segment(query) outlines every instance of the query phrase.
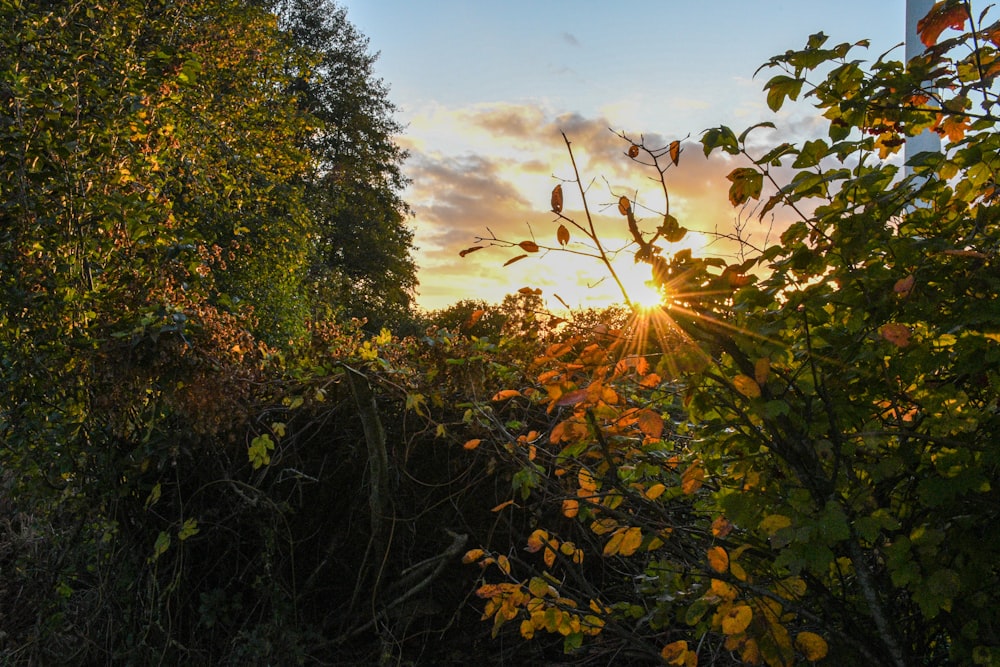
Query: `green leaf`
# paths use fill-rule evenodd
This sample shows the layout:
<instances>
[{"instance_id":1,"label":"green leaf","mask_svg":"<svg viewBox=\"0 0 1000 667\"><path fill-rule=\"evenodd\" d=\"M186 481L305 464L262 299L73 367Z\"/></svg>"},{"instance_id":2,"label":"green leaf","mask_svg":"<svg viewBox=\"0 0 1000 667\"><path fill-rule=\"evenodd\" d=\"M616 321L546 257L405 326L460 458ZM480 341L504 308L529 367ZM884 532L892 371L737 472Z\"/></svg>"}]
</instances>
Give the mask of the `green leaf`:
<instances>
[{"instance_id":1,"label":"green leaf","mask_svg":"<svg viewBox=\"0 0 1000 667\"><path fill-rule=\"evenodd\" d=\"M755 199L759 198L762 189L763 181L763 174L755 169L747 167L741 167L732 171L726 178L732 182L729 192L729 197L730 203L734 206L738 206L743 204L752 198Z\"/></svg>"},{"instance_id":2,"label":"green leaf","mask_svg":"<svg viewBox=\"0 0 1000 667\"><path fill-rule=\"evenodd\" d=\"M706 157L711 154L714 150L719 149L732 155L740 155L740 150L736 135L727 126L719 126L719 127L706 130L703 134L701 141L704 149L704 153Z\"/></svg>"},{"instance_id":3,"label":"green leaf","mask_svg":"<svg viewBox=\"0 0 1000 667\"><path fill-rule=\"evenodd\" d=\"M764 87L767 91L767 105L772 111L777 112L783 105L786 98L793 100L797 99L805 80L784 75L777 75L767 82Z\"/></svg>"}]
</instances>

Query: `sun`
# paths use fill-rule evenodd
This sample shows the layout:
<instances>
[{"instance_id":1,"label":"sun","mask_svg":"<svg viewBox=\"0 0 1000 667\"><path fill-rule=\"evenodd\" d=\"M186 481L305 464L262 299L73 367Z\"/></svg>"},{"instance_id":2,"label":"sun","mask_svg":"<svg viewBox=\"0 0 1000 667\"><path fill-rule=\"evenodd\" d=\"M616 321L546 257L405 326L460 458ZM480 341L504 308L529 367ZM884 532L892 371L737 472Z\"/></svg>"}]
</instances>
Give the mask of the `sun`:
<instances>
[{"instance_id":1,"label":"sun","mask_svg":"<svg viewBox=\"0 0 1000 667\"><path fill-rule=\"evenodd\" d=\"M622 262L615 265L615 270L631 303L638 308L644 310L658 307L662 305L665 296L656 287L651 279L651 270L649 265L642 263Z\"/></svg>"}]
</instances>

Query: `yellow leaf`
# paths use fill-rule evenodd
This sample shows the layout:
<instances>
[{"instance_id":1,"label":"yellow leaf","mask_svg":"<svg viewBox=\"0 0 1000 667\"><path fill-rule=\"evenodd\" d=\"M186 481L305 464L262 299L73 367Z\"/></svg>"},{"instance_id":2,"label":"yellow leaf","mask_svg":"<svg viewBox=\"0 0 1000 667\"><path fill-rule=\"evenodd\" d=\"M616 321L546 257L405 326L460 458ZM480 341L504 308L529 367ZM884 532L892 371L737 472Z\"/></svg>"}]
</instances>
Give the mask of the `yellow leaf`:
<instances>
[{"instance_id":1,"label":"yellow leaf","mask_svg":"<svg viewBox=\"0 0 1000 667\"><path fill-rule=\"evenodd\" d=\"M535 627L533 623L530 620L526 619L521 622L520 627L520 633L524 639L529 640L533 638Z\"/></svg>"},{"instance_id":2,"label":"yellow leaf","mask_svg":"<svg viewBox=\"0 0 1000 667\"><path fill-rule=\"evenodd\" d=\"M719 579L712 579L710 586L712 593L726 601L730 601L735 600L739 592L731 585Z\"/></svg>"},{"instance_id":3,"label":"yellow leaf","mask_svg":"<svg viewBox=\"0 0 1000 667\"><path fill-rule=\"evenodd\" d=\"M657 483L647 489L644 494L649 500L654 500L663 494L666 488L664 484L660 483Z\"/></svg>"},{"instance_id":4,"label":"yellow leaf","mask_svg":"<svg viewBox=\"0 0 1000 667\"><path fill-rule=\"evenodd\" d=\"M627 529L623 535L618 551L619 555L624 556L629 556L635 553L641 544L642 540L642 533L640 528L636 527L632 527Z\"/></svg>"},{"instance_id":5,"label":"yellow leaf","mask_svg":"<svg viewBox=\"0 0 1000 667\"><path fill-rule=\"evenodd\" d=\"M589 470L585 468L581 468L578 474L578 482L581 490L591 493L596 492L597 487L596 482Z\"/></svg>"},{"instance_id":6,"label":"yellow leaf","mask_svg":"<svg viewBox=\"0 0 1000 667\"><path fill-rule=\"evenodd\" d=\"M772 536L779 530L790 526L792 522L789 517L777 514L773 514L765 517L760 524L760 529Z\"/></svg>"},{"instance_id":7,"label":"yellow leaf","mask_svg":"<svg viewBox=\"0 0 1000 667\"><path fill-rule=\"evenodd\" d=\"M828 650L827 642L820 635L806 631L798 634L795 640L795 646L804 656L808 661L819 661L826 657Z\"/></svg>"},{"instance_id":8,"label":"yellow leaf","mask_svg":"<svg viewBox=\"0 0 1000 667\"><path fill-rule=\"evenodd\" d=\"M744 569L740 564L736 562L730 561L729 566L731 574L739 581L743 582L747 581L748 577Z\"/></svg>"},{"instance_id":9,"label":"yellow leaf","mask_svg":"<svg viewBox=\"0 0 1000 667\"><path fill-rule=\"evenodd\" d=\"M473 450L477 448L481 443L481 439L471 439L464 443L463 448L467 450Z\"/></svg>"},{"instance_id":10,"label":"yellow leaf","mask_svg":"<svg viewBox=\"0 0 1000 667\"><path fill-rule=\"evenodd\" d=\"M675 665L684 665L685 659L688 652L688 643L684 640L679 640L665 645L661 652L661 656L668 664Z\"/></svg>"},{"instance_id":11,"label":"yellow leaf","mask_svg":"<svg viewBox=\"0 0 1000 667\"><path fill-rule=\"evenodd\" d=\"M591 530L598 535L602 535L614 530L619 526L616 520L612 518L603 518L594 521L591 525Z\"/></svg>"},{"instance_id":12,"label":"yellow leaf","mask_svg":"<svg viewBox=\"0 0 1000 667\"><path fill-rule=\"evenodd\" d=\"M554 540L550 539L547 544L543 554L543 559L547 567L552 567L554 564L556 556L556 548L558 547L558 543Z\"/></svg>"},{"instance_id":13,"label":"yellow leaf","mask_svg":"<svg viewBox=\"0 0 1000 667\"><path fill-rule=\"evenodd\" d=\"M758 398L761 394L761 390L759 385L755 379L748 376L740 374L733 379L733 385L739 393L749 398Z\"/></svg>"},{"instance_id":14,"label":"yellow leaf","mask_svg":"<svg viewBox=\"0 0 1000 667\"><path fill-rule=\"evenodd\" d=\"M767 357L758 359L755 363L755 375L754 379L758 385L764 385L769 377L770 367L770 361Z\"/></svg>"},{"instance_id":15,"label":"yellow leaf","mask_svg":"<svg viewBox=\"0 0 1000 667\"><path fill-rule=\"evenodd\" d=\"M470 564L480 559L485 553L483 549L475 548L477 549L472 549L466 552L462 559L462 564Z\"/></svg>"},{"instance_id":16,"label":"yellow leaf","mask_svg":"<svg viewBox=\"0 0 1000 667\"><path fill-rule=\"evenodd\" d=\"M730 609L722 619L722 630L725 635L734 635L744 632L749 625L753 617L753 613L750 607L746 605L739 605Z\"/></svg>"},{"instance_id":17,"label":"yellow leaf","mask_svg":"<svg viewBox=\"0 0 1000 667\"><path fill-rule=\"evenodd\" d=\"M624 533L624 529L620 529L614 533L610 539L605 545L602 552L603 556L612 556L618 553L621 545Z\"/></svg>"},{"instance_id":18,"label":"yellow leaf","mask_svg":"<svg viewBox=\"0 0 1000 667\"><path fill-rule=\"evenodd\" d=\"M710 567L717 572L722 573L726 572L729 566L729 556L723 547L719 546L714 546L709 549L707 554Z\"/></svg>"},{"instance_id":19,"label":"yellow leaf","mask_svg":"<svg viewBox=\"0 0 1000 667\"><path fill-rule=\"evenodd\" d=\"M505 574L510 574L510 565L509 560L505 555L501 555L497 557L497 564L500 570Z\"/></svg>"}]
</instances>

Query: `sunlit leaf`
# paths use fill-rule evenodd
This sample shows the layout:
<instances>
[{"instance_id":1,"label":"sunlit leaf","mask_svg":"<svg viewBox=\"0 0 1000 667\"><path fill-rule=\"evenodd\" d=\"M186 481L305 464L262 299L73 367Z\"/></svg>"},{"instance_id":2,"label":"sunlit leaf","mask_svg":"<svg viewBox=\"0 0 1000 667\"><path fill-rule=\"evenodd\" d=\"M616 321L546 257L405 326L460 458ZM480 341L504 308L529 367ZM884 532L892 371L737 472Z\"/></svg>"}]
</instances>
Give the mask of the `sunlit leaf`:
<instances>
[{"instance_id":1,"label":"sunlit leaf","mask_svg":"<svg viewBox=\"0 0 1000 667\"><path fill-rule=\"evenodd\" d=\"M630 212L631 208L631 203L629 199L625 196L621 196L618 203L618 210L621 215L626 216Z\"/></svg>"},{"instance_id":2,"label":"sunlit leaf","mask_svg":"<svg viewBox=\"0 0 1000 667\"><path fill-rule=\"evenodd\" d=\"M481 443L481 439L470 439L464 443L463 448L467 450L473 450L477 448Z\"/></svg>"},{"instance_id":3,"label":"sunlit leaf","mask_svg":"<svg viewBox=\"0 0 1000 667\"><path fill-rule=\"evenodd\" d=\"M521 254L510 259L505 262L503 266L508 266L521 260L522 260L529 256L526 254Z\"/></svg>"},{"instance_id":4,"label":"sunlit leaf","mask_svg":"<svg viewBox=\"0 0 1000 667\"><path fill-rule=\"evenodd\" d=\"M949 28L960 31L964 29L965 23L969 16L964 3L955 3L937 2L928 14L917 22L917 31L924 46L931 47L935 45L942 32Z\"/></svg>"},{"instance_id":5,"label":"sunlit leaf","mask_svg":"<svg viewBox=\"0 0 1000 667\"><path fill-rule=\"evenodd\" d=\"M679 158L681 150L681 141L675 140L670 143L669 148L669 153L671 160L675 166L679 164Z\"/></svg>"},{"instance_id":6,"label":"sunlit leaf","mask_svg":"<svg viewBox=\"0 0 1000 667\"><path fill-rule=\"evenodd\" d=\"M552 191L551 196L551 210L556 213L561 213L563 206L563 193L561 184L557 184Z\"/></svg>"},{"instance_id":7,"label":"sunlit leaf","mask_svg":"<svg viewBox=\"0 0 1000 667\"><path fill-rule=\"evenodd\" d=\"M569 243L570 237L570 233L568 229L565 225L560 224L557 230L557 240L559 244L564 246Z\"/></svg>"},{"instance_id":8,"label":"sunlit leaf","mask_svg":"<svg viewBox=\"0 0 1000 667\"><path fill-rule=\"evenodd\" d=\"M491 401L500 401L507 400L514 397L521 396L521 392L519 390L511 389L506 389L498 392L492 396Z\"/></svg>"},{"instance_id":9,"label":"sunlit leaf","mask_svg":"<svg viewBox=\"0 0 1000 667\"><path fill-rule=\"evenodd\" d=\"M740 374L733 378L733 384L736 390L741 394L749 398L756 398L761 396L761 390L760 386L755 379L748 376Z\"/></svg>"},{"instance_id":10,"label":"sunlit leaf","mask_svg":"<svg viewBox=\"0 0 1000 667\"><path fill-rule=\"evenodd\" d=\"M828 650L827 642L819 635L811 632L806 631L798 634L795 640L795 646L803 655L808 661L818 661L823 659L827 656Z\"/></svg>"},{"instance_id":11,"label":"sunlit leaf","mask_svg":"<svg viewBox=\"0 0 1000 667\"><path fill-rule=\"evenodd\" d=\"M739 605L731 608L723 617L721 623L723 633L727 635L734 635L744 632L749 626L753 616L753 611L748 605Z\"/></svg>"},{"instance_id":12,"label":"sunlit leaf","mask_svg":"<svg viewBox=\"0 0 1000 667\"><path fill-rule=\"evenodd\" d=\"M733 206L742 205L750 199L756 199L760 196L763 185L763 174L755 169L747 167L740 167L727 174L727 178L732 184L729 191L729 199Z\"/></svg>"},{"instance_id":13,"label":"sunlit leaf","mask_svg":"<svg viewBox=\"0 0 1000 667\"><path fill-rule=\"evenodd\" d=\"M704 469L700 464L696 462L686 469L682 475L681 483L681 487L684 494L689 495L694 493L702 487L705 475Z\"/></svg>"},{"instance_id":14,"label":"sunlit leaf","mask_svg":"<svg viewBox=\"0 0 1000 667\"><path fill-rule=\"evenodd\" d=\"M465 553L462 559L462 564L470 564L477 561L485 554L484 550L479 548L475 548L470 550Z\"/></svg>"}]
</instances>

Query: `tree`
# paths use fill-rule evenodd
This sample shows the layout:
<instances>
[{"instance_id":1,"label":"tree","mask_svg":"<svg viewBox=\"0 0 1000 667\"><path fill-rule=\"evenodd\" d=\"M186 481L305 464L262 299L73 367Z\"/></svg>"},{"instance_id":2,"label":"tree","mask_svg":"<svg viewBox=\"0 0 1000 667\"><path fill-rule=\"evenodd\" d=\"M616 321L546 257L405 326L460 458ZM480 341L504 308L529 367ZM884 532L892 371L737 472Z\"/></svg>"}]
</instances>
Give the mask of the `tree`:
<instances>
[{"instance_id":1,"label":"tree","mask_svg":"<svg viewBox=\"0 0 1000 667\"><path fill-rule=\"evenodd\" d=\"M290 32L295 43L316 56L310 68L298 72L291 90L316 123L305 144L315 161L304 182L308 204L316 224L310 277L315 308L331 304L342 309L345 316L369 318L372 330L401 320L409 310L416 285L416 267L410 254L413 234L406 225L409 209L399 194L406 182L400 168L407 155L394 141L402 129L393 116L396 110L389 100L387 86L372 72L377 56L368 52L368 42L347 19L346 10L329 0L291 0L276 3L283 27Z\"/></svg>"},{"instance_id":2,"label":"tree","mask_svg":"<svg viewBox=\"0 0 1000 667\"><path fill-rule=\"evenodd\" d=\"M802 659L836 664L996 664L1000 659L997 556L997 512L1000 367L997 253L1000 243L996 198L1000 148L996 84L1000 27L972 14L969 2L940 1L919 27L928 53L906 64L881 57L868 68L851 56L865 43L828 46L824 34L811 35L805 48L775 57L765 66L782 70L765 85L769 107L808 95L828 122L827 136L755 150L746 139L755 127L738 135L727 127L711 128L701 137L706 155L718 150L745 162L729 174L731 202L763 216L778 209L792 219L774 246L753 249L742 263L669 252L661 241L673 228L668 214L655 234L641 232L627 197L619 204L642 258L649 262L666 298L662 327L683 339L653 353L626 340L574 341L548 350L533 393L558 418L555 426L518 477L522 497L552 498L583 530L554 519L519 539L544 560L520 562L495 552L470 552L466 559L485 565L486 580L479 590L496 631L512 620L526 639L544 631L562 634L567 651L631 636L633 649L659 643L661 659L684 666L733 658L749 664L787 665ZM930 127L945 139L944 151L910 157L915 175L903 178L893 157L908 137ZM631 143L628 156L658 173L666 192L669 149L639 142Z\"/></svg>"}]
</instances>

